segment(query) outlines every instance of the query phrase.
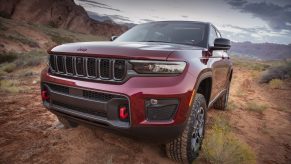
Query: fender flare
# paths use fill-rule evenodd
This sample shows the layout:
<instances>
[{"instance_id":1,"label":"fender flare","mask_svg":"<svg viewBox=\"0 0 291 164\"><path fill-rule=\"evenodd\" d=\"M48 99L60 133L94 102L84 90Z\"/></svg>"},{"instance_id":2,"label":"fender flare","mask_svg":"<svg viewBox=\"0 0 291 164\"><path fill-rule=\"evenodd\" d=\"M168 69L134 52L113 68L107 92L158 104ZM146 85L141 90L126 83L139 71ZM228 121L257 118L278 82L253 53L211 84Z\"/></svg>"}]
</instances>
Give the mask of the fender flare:
<instances>
[{"instance_id":1,"label":"fender flare","mask_svg":"<svg viewBox=\"0 0 291 164\"><path fill-rule=\"evenodd\" d=\"M194 88L196 93L196 90L197 92L199 85L200 87L201 82L207 78L212 78L212 69L208 68L207 68L203 70L202 70L197 77L197 78Z\"/></svg>"}]
</instances>

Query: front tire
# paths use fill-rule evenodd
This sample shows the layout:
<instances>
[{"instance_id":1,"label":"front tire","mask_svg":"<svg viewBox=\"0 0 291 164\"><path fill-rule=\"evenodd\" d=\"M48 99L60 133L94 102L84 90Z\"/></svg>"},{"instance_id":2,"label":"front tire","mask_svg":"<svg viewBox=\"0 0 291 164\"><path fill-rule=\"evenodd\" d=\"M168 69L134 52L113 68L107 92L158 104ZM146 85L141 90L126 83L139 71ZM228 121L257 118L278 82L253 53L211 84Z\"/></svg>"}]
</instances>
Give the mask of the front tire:
<instances>
[{"instance_id":1,"label":"front tire","mask_svg":"<svg viewBox=\"0 0 291 164\"><path fill-rule=\"evenodd\" d=\"M173 160L185 163L191 163L198 157L201 147L204 135L205 128L206 114L207 110L206 103L205 99L203 95L197 93L194 100L191 110L190 116L189 117L185 128L182 134L177 138L166 144L166 152L168 157Z\"/></svg>"}]
</instances>

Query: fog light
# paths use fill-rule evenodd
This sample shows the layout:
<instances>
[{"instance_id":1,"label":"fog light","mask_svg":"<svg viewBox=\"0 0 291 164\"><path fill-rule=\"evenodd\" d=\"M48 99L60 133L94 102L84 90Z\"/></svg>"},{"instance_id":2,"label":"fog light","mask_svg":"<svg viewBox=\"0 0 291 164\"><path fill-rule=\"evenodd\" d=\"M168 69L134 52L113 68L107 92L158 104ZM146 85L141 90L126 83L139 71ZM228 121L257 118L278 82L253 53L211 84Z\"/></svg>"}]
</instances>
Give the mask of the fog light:
<instances>
[{"instance_id":1,"label":"fog light","mask_svg":"<svg viewBox=\"0 0 291 164\"><path fill-rule=\"evenodd\" d=\"M119 109L119 117L121 120L125 120L128 119L129 115L128 110L125 106L121 107Z\"/></svg>"},{"instance_id":2,"label":"fog light","mask_svg":"<svg viewBox=\"0 0 291 164\"><path fill-rule=\"evenodd\" d=\"M43 101L49 100L49 95L47 90L43 90L42 92L41 90L41 96Z\"/></svg>"}]
</instances>

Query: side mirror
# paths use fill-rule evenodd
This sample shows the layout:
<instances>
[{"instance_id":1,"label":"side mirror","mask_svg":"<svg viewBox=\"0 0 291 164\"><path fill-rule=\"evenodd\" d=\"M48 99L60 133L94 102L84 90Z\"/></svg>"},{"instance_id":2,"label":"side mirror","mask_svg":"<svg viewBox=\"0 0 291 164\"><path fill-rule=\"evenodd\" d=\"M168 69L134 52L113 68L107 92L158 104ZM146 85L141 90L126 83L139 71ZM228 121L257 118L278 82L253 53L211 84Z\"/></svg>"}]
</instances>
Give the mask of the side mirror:
<instances>
[{"instance_id":1,"label":"side mirror","mask_svg":"<svg viewBox=\"0 0 291 164\"><path fill-rule=\"evenodd\" d=\"M221 38L216 38L214 41L214 46L209 48L212 50L229 50L231 46L230 44L230 40L229 39Z\"/></svg>"},{"instance_id":2,"label":"side mirror","mask_svg":"<svg viewBox=\"0 0 291 164\"><path fill-rule=\"evenodd\" d=\"M110 41L114 41L118 36L112 36L110 39Z\"/></svg>"}]
</instances>

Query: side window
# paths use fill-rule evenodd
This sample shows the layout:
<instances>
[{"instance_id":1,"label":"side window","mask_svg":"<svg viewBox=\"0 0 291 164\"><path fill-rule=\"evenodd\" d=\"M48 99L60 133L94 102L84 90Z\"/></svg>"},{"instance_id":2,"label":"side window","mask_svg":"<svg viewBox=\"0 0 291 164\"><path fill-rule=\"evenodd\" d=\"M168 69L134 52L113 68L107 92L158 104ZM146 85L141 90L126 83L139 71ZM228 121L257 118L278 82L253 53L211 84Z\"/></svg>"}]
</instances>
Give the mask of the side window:
<instances>
[{"instance_id":1,"label":"side window","mask_svg":"<svg viewBox=\"0 0 291 164\"><path fill-rule=\"evenodd\" d=\"M208 45L209 43L209 46L214 46L214 41L217 37L218 38L216 31L211 25L210 28L209 41Z\"/></svg>"}]
</instances>

